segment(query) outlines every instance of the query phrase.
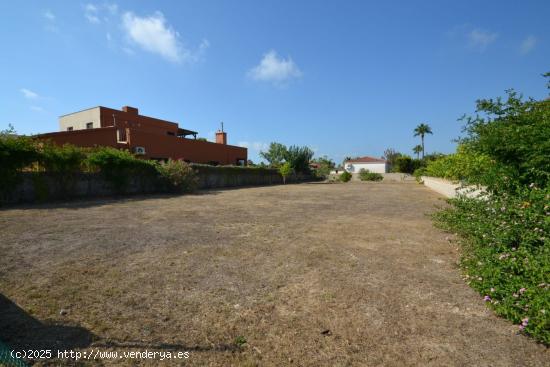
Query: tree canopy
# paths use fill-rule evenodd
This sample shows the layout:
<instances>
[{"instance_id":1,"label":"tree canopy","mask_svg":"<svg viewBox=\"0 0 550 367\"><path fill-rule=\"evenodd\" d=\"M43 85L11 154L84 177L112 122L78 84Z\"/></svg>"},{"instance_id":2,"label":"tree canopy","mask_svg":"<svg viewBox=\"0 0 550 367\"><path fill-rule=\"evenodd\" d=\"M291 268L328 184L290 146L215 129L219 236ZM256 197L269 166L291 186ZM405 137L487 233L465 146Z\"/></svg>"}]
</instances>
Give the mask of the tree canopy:
<instances>
[{"instance_id":1,"label":"tree canopy","mask_svg":"<svg viewBox=\"0 0 550 367\"><path fill-rule=\"evenodd\" d=\"M266 152L262 151L259 154L262 158L266 160L271 167L277 167L281 165L285 159L285 156L287 152L287 147L281 143L273 142L269 146L268 150Z\"/></svg>"}]
</instances>

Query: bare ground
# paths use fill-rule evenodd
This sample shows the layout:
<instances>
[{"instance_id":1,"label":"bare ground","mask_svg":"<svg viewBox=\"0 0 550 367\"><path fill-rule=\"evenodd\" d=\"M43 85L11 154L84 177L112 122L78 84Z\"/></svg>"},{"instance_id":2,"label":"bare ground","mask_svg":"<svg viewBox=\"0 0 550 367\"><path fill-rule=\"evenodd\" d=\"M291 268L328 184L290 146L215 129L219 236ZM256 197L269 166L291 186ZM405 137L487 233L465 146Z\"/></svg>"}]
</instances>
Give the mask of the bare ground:
<instances>
[{"instance_id":1,"label":"bare ground","mask_svg":"<svg viewBox=\"0 0 550 367\"><path fill-rule=\"evenodd\" d=\"M306 184L214 191L196 195L81 202L0 210L0 338L15 347L113 351L190 351L189 360L162 362L170 365L255 366L549 366L550 356L548 349L517 333L517 326L490 313L479 296L463 282L457 265L457 250L444 233L434 228L427 214L443 203L436 195L417 183ZM158 360L103 359L78 363L86 365L159 365ZM73 364L64 359L37 364ZM234 342L239 338L247 343L240 347Z\"/></svg>"}]
</instances>

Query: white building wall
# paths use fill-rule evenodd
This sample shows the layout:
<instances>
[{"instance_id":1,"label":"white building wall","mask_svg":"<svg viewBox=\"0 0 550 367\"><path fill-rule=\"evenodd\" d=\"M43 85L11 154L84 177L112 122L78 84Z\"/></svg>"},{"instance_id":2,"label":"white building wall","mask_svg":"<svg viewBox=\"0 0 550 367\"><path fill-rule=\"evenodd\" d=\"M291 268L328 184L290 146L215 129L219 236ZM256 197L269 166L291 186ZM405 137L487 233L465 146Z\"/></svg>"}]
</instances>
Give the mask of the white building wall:
<instances>
[{"instance_id":1,"label":"white building wall","mask_svg":"<svg viewBox=\"0 0 550 367\"><path fill-rule=\"evenodd\" d=\"M364 169L374 173L387 173L388 169L388 167L386 163L346 163L345 166L346 171L350 172L351 173L359 173L361 169Z\"/></svg>"},{"instance_id":2,"label":"white building wall","mask_svg":"<svg viewBox=\"0 0 550 367\"><path fill-rule=\"evenodd\" d=\"M100 107L95 107L90 109L89 109L65 115L59 118L59 127L60 131L67 131L67 127L71 127L76 130L86 129L86 124L92 122L93 124L93 128L100 128Z\"/></svg>"}]
</instances>

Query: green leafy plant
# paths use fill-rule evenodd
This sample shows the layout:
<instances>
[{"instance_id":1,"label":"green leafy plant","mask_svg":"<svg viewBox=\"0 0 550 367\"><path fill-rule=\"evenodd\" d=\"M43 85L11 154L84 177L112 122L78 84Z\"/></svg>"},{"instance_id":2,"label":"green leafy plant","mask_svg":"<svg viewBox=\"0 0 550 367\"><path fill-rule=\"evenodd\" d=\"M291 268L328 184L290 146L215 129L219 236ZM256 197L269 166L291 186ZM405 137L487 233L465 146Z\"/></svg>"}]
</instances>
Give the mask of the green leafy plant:
<instances>
[{"instance_id":1,"label":"green leafy plant","mask_svg":"<svg viewBox=\"0 0 550 367\"><path fill-rule=\"evenodd\" d=\"M62 146L57 146L50 143L44 143L40 148L38 161L43 170L53 173L68 174L73 174L82 170L82 164L86 156L86 151L82 148L67 144Z\"/></svg>"},{"instance_id":2,"label":"green leafy plant","mask_svg":"<svg viewBox=\"0 0 550 367\"><path fill-rule=\"evenodd\" d=\"M550 190L534 187L523 189L513 195L487 194L482 200L463 197L449 201L453 205L435 214L436 224L442 228L459 234L462 245L462 256L461 265L467 282L480 293L496 313L520 325L519 329L540 341L550 345L550 221L548 220L550 212Z\"/></svg>"},{"instance_id":3,"label":"green leafy plant","mask_svg":"<svg viewBox=\"0 0 550 367\"><path fill-rule=\"evenodd\" d=\"M524 185L535 183L543 187L550 179L550 115L550 100L537 101L532 99L525 100L516 92L508 89L506 101L500 98L481 100L477 101L476 117L464 117L466 135L461 141L469 150L487 156L496 164L505 168L508 174L506 176L509 181ZM490 183L504 188L501 179ZM513 191L513 186L505 185ZM500 179L505 178L501 174Z\"/></svg>"},{"instance_id":4,"label":"green leafy plant","mask_svg":"<svg viewBox=\"0 0 550 367\"><path fill-rule=\"evenodd\" d=\"M247 339L243 336L237 336L234 341L234 343L237 347L241 347L245 345L247 343Z\"/></svg>"},{"instance_id":5,"label":"green leafy plant","mask_svg":"<svg viewBox=\"0 0 550 367\"><path fill-rule=\"evenodd\" d=\"M422 160L418 160L414 159L406 155L402 155L394 159L394 163L392 167L392 172L405 173L412 174L416 169L420 168L424 164Z\"/></svg>"},{"instance_id":6,"label":"green leafy plant","mask_svg":"<svg viewBox=\"0 0 550 367\"><path fill-rule=\"evenodd\" d=\"M305 146L304 147L294 146L290 146L286 152L285 157L285 161L289 163L295 172L305 173L309 173L310 169L309 164L314 154L314 152L309 148Z\"/></svg>"},{"instance_id":7,"label":"green leafy plant","mask_svg":"<svg viewBox=\"0 0 550 367\"><path fill-rule=\"evenodd\" d=\"M281 165L285 159L287 153L287 149L285 145L275 142L271 142L267 151L261 151L259 154L262 158L266 160L271 167L277 167Z\"/></svg>"},{"instance_id":8,"label":"green leafy plant","mask_svg":"<svg viewBox=\"0 0 550 367\"><path fill-rule=\"evenodd\" d=\"M314 169L313 174L317 177L321 179L324 179L328 177L331 171L335 166L335 162L330 159L326 156L324 156L312 160L311 163L315 163L318 167Z\"/></svg>"},{"instance_id":9,"label":"green leafy plant","mask_svg":"<svg viewBox=\"0 0 550 367\"><path fill-rule=\"evenodd\" d=\"M416 181L421 182L421 177L427 175L426 172L426 168L424 167L420 167L414 171L413 176L415 177Z\"/></svg>"},{"instance_id":10,"label":"green leafy plant","mask_svg":"<svg viewBox=\"0 0 550 367\"><path fill-rule=\"evenodd\" d=\"M286 184L286 179L293 171L291 164L288 162L286 162L280 166L279 171L279 172L283 178L283 184Z\"/></svg>"},{"instance_id":11,"label":"green leafy plant","mask_svg":"<svg viewBox=\"0 0 550 367\"><path fill-rule=\"evenodd\" d=\"M6 130L0 131L0 196L4 196L10 193L20 180L19 174L24 168L29 167L32 163L36 161L39 155L36 143L30 138L23 136L17 136L12 125Z\"/></svg>"},{"instance_id":12,"label":"green leafy plant","mask_svg":"<svg viewBox=\"0 0 550 367\"><path fill-rule=\"evenodd\" d=\"M369 170L361 169L359 173L359 177L361 181L379 181L383 180L383 176L381 174L368 171Z\"/></svg>"},{"instance_id":13,"label":"green leafy plant","mask_svg":"<svg viewBox=\"0 0 550 367\"><path fill-rule=\"evenodd\" d=\"M439 177L451 180L460 181L467 183L480 184L488 184L494 180L496 175L505 174L504 169L498 165L488 156L484 154L474 152L463 145L459 145L456 153L441 157L435 160L428 162L423 173L428 176Z\"/></svg>"},{"instance_id":14,"label":"green leafy plant","mask_svg":"<svg viewBox=\"0 0 550 367\"><path fill-rule=\"evenodd\" d=\"M58 146L48 142L40 144L39 150L38 163L40 169L48 173L56 182L56 196L61 197L67 197L72 191L72 187L75 183L75 176L82 171L82 166L86 156L86 149L67 144L62 146Z\"/></svg>"},{"instance_id":15,"label":"green leafy plant","mask_svg":"<svg viewBox=\"0 0 550 367\"><path fill-rule=\"evenodd\" d=\"M352 174L347 171L344 171L339 177L340 181L345 183L350 181L352 177Z\"/></svg>"},{"instance_id":16,"label":"green leafy plant","mask_svg":"<svg viewBox=\"0 0 550 367\"><path fill-rule=\"evenodd\" d=\"M451 206L435 214L435 221L438 226L458 234L463 249L461 264L467 282L481 294L486 302L497 313L519 325L517 329L548 345L550 341L550 158L550 101L525 100L514 91L508 91L508 99L482 100L477 102L477 116L466 118L466 137L462 139L456 153L427 163L426 174L464 181L471 184L483 184L487 192L481 197L473 199L462 196L449 201Z\"/></svg>"},{"instance_id":17,"label":"green leafy plant","mask_svg":"<svg viewBox=\"0 0 550 367\"><path fill-rule=\"evenodd\" d=\"M285 162L289 162L295 172L304 173L309 173L309 164L314 154L312 150L307 147L291 146L287 148L285 145L275 142L271 142L268 151L261 151L260 156L267 161L270 167L278 168Z\"/></svg>"},{"instance_id":18,"label":"green leafy plant","mask_svg":"<svg viewBox=\"0 0 550 367\"><path fill-rule=\"evenodd\" d=\"M87 165L93 170L98 170L112 186L116 193L123 193L127 191L130 181L132 177L138 177L143 180L148 179L152 179L158 176L158 165L156 162L138 159L126 150L120 150L108 147L102 147L91 152L86 161Z\"/></svg>"},{"instance_id":19,"label":"green leafy plant","mask_svg":"<svg viewBox=\"0 0 550 367\"><path fill-rule=\"evenodd\" d=\"M191 192L195 190L197 186L197 175L190 165L183 161L179 160L170 160L165 163L160 164L157 168L161 176L165 181L170 191L177 192Z\"/></svg>"}]
</instances>

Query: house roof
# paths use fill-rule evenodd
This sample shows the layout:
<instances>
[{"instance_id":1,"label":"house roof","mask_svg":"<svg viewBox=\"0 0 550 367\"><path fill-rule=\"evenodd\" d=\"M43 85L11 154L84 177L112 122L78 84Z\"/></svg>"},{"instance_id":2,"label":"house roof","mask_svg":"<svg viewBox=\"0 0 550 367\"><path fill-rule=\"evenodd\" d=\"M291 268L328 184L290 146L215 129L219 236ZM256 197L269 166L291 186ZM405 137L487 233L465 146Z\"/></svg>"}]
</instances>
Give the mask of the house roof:
<instances>
[{"instance_id":1,"label":"house roof","mask_svg":"<svg viewBox=\"0 0 550 367\"><path fill-rule=\"evenodd\" d=\"M358 157L350 160L347 160L343 163L386 163L386 160L372 157L366 156L362 157Z\"/></svg>"}]
</instances>

